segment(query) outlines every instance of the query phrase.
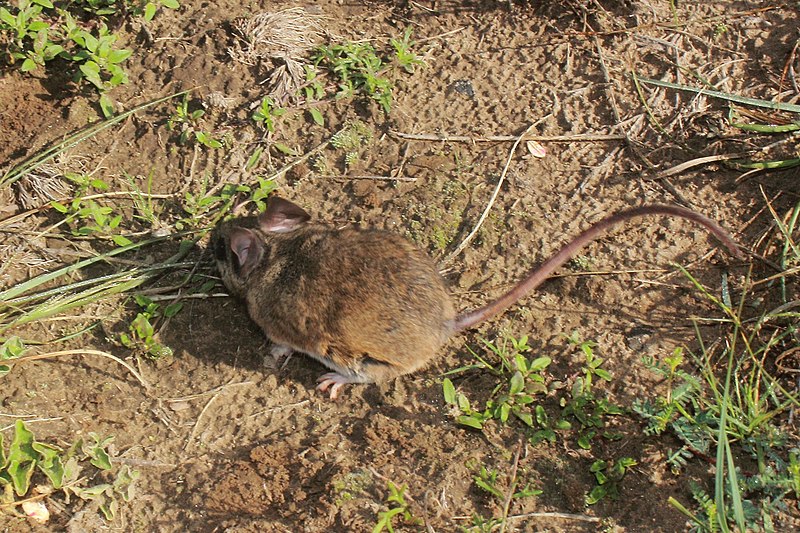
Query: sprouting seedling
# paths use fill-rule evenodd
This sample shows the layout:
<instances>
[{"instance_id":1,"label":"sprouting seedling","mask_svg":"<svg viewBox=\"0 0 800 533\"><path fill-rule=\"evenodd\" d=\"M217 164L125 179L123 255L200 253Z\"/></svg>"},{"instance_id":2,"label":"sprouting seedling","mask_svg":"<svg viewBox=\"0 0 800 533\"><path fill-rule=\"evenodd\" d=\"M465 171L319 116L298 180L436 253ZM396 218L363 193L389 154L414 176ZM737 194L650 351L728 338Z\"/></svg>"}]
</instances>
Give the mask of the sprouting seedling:
<instances>
[{"instance_id":1,"label":"sprouting seedling","mask_svg":"<svg viewBox=\"0 0 800 533\"><path fill-rule=\"evenodd\" d=\"M176 315L181 309L183 304L179 302L168 305L162 311L161 306L141 294L133 297L142 310L130 324L128 333L120 333L120 342L126 347L132 349L141 349L148 358L155 359L172 356L172 349L156 340L156 329L154 323L157 324L157 320L163 318L170 318Z\"/></svg>"},{"instance_id":2,"label":"sprouting seedling","mask_svg":"<svg viewBox=\"0 0 800 533\"><path fill-rule=\"evenodd\" d=\"M411 39L413 29L410 25L405 31L401 39L390 39L390 43L395 50L395 59L400 66L408 73L414 73L415 69L417 65L424 65L424 61L410 50L415 44Z\"/></svg>"},{"instance_id":3,"label":"sprouting seedling","mask_svg":"<svg viewBox=\"0 0 800 533\"><path fill-rule=\"evenodd\" d=\"M394 528L392 522L395 517L401 516L405 523L411 525L421 522L414 517L410 510L405 498L406 485L402 485L398 487L389 480L388 485L390 494L387 498L387 504L395 504L386 511L381 511L378 516L378 521L372 531L372 533L381 533L384 529L390 533L394 533Z\"/></svg>"},{"instance_id":4,"label":"sprouting seedling","mask_svg":"<svg viewBox=\"0 0 800 533\"><path fill-rule=\"evenodd\" d=\"M268 96L263 98L259 107L253 114L251 118L270 133L275 132L275 119L285 114L286 110L280 107L277 107L274 101Z\"/></svg>"},{"instance_id":5,"label":"sprouting seedling","mask_svg":"<svg viewBox=\"0 0 800 533\"><path fill-rule=\"evenodd\" d=\"M607 496L617 500L619 496L620 485L623 478L629 469L638 463L630 457L623 457L612 463L602 460L597 460L591 465L590 470L595 476L597 484L586 497L586 503L592 506Z\"/></svg>"}]
</instances>

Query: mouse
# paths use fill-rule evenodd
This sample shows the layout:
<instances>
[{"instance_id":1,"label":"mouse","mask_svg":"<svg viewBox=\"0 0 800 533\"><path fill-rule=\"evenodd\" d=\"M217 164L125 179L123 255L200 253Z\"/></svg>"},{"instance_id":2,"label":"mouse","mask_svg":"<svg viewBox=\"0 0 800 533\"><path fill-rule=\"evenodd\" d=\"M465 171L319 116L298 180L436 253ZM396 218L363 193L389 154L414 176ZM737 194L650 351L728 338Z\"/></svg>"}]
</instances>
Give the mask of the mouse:
<instances>
[{"instance_id":1,"label":"mouse","mask_svg":"<svg viewBox=\"0 0 800 533\"><path fill-rule=\"evenodd\" d=\"M213 255L223 283L231 295L244 301L250 316L272 343L270 354L278 363L293 352L306 354L332 370L319 377L317 389L334 401L345 384L382 382L426 367L449 337L469 329L503 312L539 285L586 245L613 227L636 217L662 215L687 219L706 229L737 259L744 256L728 232L711 219L691 209L672 205L651 204L627 209L601 219L566 243L557 253L530 271L505 294L476 309L457 313L450 292L433 259L406 238L386 230L355 227L338 228L315 222L303 208L282 197L271 195L262 214L239 217L219 223L212 237Z\"/></svg>"}]
</instances>

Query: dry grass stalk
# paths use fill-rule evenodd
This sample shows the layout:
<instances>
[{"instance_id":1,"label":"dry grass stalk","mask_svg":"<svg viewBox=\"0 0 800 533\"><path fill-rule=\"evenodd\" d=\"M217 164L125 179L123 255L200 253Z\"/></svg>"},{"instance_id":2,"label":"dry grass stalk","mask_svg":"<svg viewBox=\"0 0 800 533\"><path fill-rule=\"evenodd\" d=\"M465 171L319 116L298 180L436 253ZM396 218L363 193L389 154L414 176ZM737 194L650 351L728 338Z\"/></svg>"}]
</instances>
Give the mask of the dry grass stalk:
<instances>
[{"instance_id":1,"label":"dry grass stalk","mask_svg":"<svg viewBox=\"0 0 800 533\"><path fill-rule=\"evenodd\" d=\"M269 77L269 91L281 105L296 93L305 78L303 61L313 47L319 43L323 33L321 16L312 14L300 7L283 10L275 13L262 13L246 19L237 19L233 24L238 39L233 47L227 48L228 55L235 61L254 66L266 61L273 69Z\"/></svg>"},{"instance_id":2,"label":"dry grass stalk","mask_svg":"<svg viewBox=\"0 0 800 533\"><path fill-rule=\"evenodd\" d=\"M15 183L18 201L24 209L32 209L40 207L54 200L59 200L69 196L72 190L71 184L64 178L62 172L52 165L42 165L34 171L23 176Z\"/></svg>"}]
</instances>

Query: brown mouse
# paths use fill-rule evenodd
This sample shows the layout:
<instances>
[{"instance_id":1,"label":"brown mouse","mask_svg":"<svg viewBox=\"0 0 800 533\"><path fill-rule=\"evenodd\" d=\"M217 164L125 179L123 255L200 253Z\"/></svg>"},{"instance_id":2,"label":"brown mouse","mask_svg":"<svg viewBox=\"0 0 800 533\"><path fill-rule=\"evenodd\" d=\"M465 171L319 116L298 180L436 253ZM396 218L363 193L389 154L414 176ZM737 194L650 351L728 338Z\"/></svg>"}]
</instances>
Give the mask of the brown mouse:
<instances>
[{"instance_id":1,"label":"brown mouse","mask_svg":"<svg viewBox=\"0 0 800 533\"><path fill-rule=\"evenodd\" d=\"M625 210L596 222L535 269L503 296L478 309L457 315L448 289L431 258L402 237L383 230L350 228L339 229L309 222L311 216L300 207L284 199L271 196L265 212L257 217L241 217L222 223L215 232L214 253L222 279L231 294L245 300L250 315L273 343L272 354L276 361L294 351L306 353L334 371L320 376L317 388L335 399L344 384L384 381L420 369L428 363L450 336L497 315L536 287L587 244L613 226L628 219L646 215L665 215L686 218L706 228L736 257L743 256L730 235L714 221L694 211L677 206L651 205Z\"/></svg>"}]
</instances>

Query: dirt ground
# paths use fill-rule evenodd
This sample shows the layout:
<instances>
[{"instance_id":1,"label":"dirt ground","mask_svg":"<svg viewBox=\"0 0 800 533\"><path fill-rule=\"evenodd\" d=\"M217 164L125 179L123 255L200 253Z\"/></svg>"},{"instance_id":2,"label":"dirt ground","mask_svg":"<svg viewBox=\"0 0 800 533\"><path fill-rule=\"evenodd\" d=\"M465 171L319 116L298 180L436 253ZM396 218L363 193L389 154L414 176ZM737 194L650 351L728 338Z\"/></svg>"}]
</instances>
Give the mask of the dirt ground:
<instances>
[{"instance_id":1,"label":"dirt ground","mask_svg":"<svg viewBox=\"0 0 800 533\"><path fill-rule=\"evenodd\" d=\"M373 140L345 176L338 162L324 175L305 161L278 178L278 191L324 222L379 227L405 234L438 259L461 310L487 302L593 221L619 209L646 202L682 203L720 221L746 247L770 255L759 239L772 224L765 199L780 213L797 202L798 170L764 173L737 180L742 173L711 162L665 177L657 173L698 157L749 150L757 139L729 127L725 101L642 84L641 97L631 75L698 85L695 73L723 92L770 100L798 98L784 73L797 43L800 18L796 2L686 1L651 1L379 2L355 1L283 2L182 0L178 12L161 12L144 30L137 22L119 29L134 54L125 64L132 81L111 93L124 109L193 86L193 106L214 92L231 99L227 108L207 106L204 127L227 139L228 148L215 150L179 146L166 126L174 102L145 111L71 149L69 162L124 190L128 174L142 184L149 174L165 228L180 215L185 192L223 183L253 182L294 159L273 149L254 172L243 168L259 139L247 119L265 92L266 71L230 60L234 18L301 5L323 16L325 29L338 38L386 43L409 26L427 65L411 74L397 74L391 114L368 100L338 100L320 106L326 125L314 125L301 111L284 116L273 139L305 155L349 120L360 119L374 129ZM724 271L735 287L748 266L727 256L703 230L683 221L655 217L626 225L586 248L584 270L575 263L502 316L450 341L427 369L382 385L349 386L335 403L313 390L322 365L297 355L280 371L263 365L268 346L241 303L212 290L213 298L185 298L183 310L162 327L159 339L175 351L172 359L136 361L115 339L137 313L134 303L115 298L20 330L24 338L48 340L100 319L101 326L67 343L67 347L103 350L134 362L152 388L145 390L119 364L98 357L54 358L18 366L1 382L0 423L8 442L13 416L25 415L38 438L64 444L90 431L113 436L116 456L141 471L133 500L123 505L116 522L105 526L65 508L40 530L101 531L371 531L386 503L388 482L403 485L418 525L394 523L397 531L455 531L472 526L472 515L500 516L503 504L472 483L480 464L507 474L519 449L518 477L543 493L511 502L508 531L683 531L686 519L666 502L670 496L692 507L689 479L711 488L714 469L698 458L680 475L671 474L664 456L680 444L670 436L646 436L634 415L612 419L625 438L581 450L572 435L535 446L521 442L519 428L489 425L482 433L457 426L442 394L442 373L471 362L470 349L483 353L480 338L529 335L534 354L553 358L548 374L564 386L549 393L545 409L557 414L559 397L580 372L583 357L564 337L574 331L594 341L614 379L600 389L625 409L664 385L639 362L643 356L663 357L679 346L696 346L691 318L718 316L670 264L684 264L705 285L718 289ZM64 80L26 76L9 69L0 82L0 161L12 164L98 118L94 93L78 94ZM94 242L69 243L56 230L29 244L33 258L4 271L3 287L71 262ZM621 484L621 497L586 506L585 497L595 483L589 467L595 459L625 456L638 462ZM523 142L513 154L499 194L476 238L456 257L447 257L474 227L499 180L515 138L530 128L547 153L535 158ZM143 288L168 287L191 274L216 276L204 240L188 257L200 267L181 267ZM479 402L496 384L490 376L474 371L451 376L459 390ZM129 257L142 263L177 251L178 239ZM27 228L46 228L59 219L47 210L31 214ZM24 211L17 198L3 192L2 219ZM18 248L27 234L5 225L2 240ZM9 518L0 530L25 532L31 525ZM127 267L116 262L87 274L96 275ZM153 228L132 223L144 235Z\"/></svg>"}]
</instances>

